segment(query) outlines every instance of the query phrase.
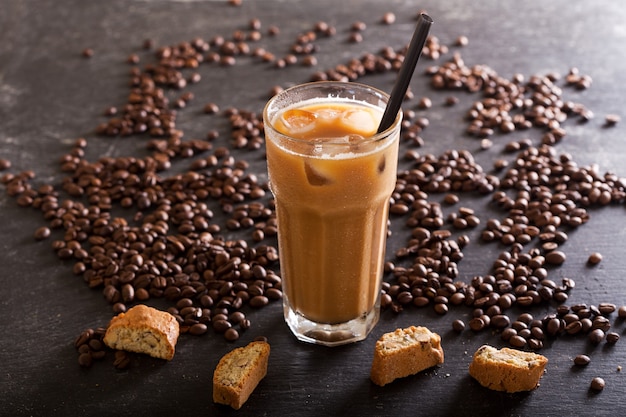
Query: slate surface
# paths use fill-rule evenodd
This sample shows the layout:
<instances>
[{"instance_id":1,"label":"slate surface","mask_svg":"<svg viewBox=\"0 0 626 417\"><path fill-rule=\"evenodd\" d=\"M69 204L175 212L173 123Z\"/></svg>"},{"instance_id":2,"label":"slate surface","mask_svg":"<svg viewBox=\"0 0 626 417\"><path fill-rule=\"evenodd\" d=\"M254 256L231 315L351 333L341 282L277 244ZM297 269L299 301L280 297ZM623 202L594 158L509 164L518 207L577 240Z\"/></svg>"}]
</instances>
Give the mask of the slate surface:
<instances>
[{"instance_id":1,"label":"slate surface","mask_svg":"<svg viewBox=\"0 0 626 417\"><path fill-rule=\"evenodd\" d=\"M0 157L11 160L10 174L32 169L36 174L33 184L60 184L63 177L58 161L80 136L88 139L88 158L145 154L146 137L102 138L93 133L107 107L124 105L128 92L129 54L138 53L144 63L154 58L140 47L147 38L159 45L171 45L198 37L229 36L257 16L265 28L274 23L282 29L279 37L265 37L258 43L279 55L286 54L295 37L321 19L337 26L337 36L319 41L318 66L312 69L298 65L281 71L246 57L232 67L201 65L202 82L188 88L196 97L178 116L185 138L203 137L209 129L220 129L220 144L227 145L228 130L225 118L201 114L205 102L260 111L273 86L306 82L314 70L327 69L387 45L400 49L410 39L417 11L425 8L435 21L431 33L452 50L437 61L422 59L411 87L416 97L429 96L435 105L424 113L430 120L420 152L438 154L448 149L469 149L487 172L496 158L514 158L501 152L507 142L527 138L538 145L542 132L536 129L493 137L494 147L482 152L478 139L466 136L464 114L479 95L433 91L423 73L426 66L445 62L457 50L468 65L485 64L504 76L558 73L564 76L573 66L594 79L590 89L582 91L564 87L563 96L590 108L596 117L585 124L566 121L567 138L555 147L558 153L567 152L581 166L597 164L598 171L626 175L623 121L612 128L603 127L605 114L623 114L626 101L624 45L626 36L626 6L612 1L578 2L420 1L246 1L239 8L222 1L150 1L6 0L0 8ZM455 307L446 316L438 316L430 309L408 308L398 316L386 310L370 338L358 344L331 349L297 343L284 325L279 302L248 313L253 326L234 344L211 332L201 337L181 336L175 359L169 363L134 355L129 370L114 370L111 355L88 370L78 366L73 340L85 328L104 326L113 315L100 290L91 290L72 271L72 262L60 261L49 246L59 233L44 241L34 241L33 232L46 223L37 210L20 208L4 191L0 195L0 282L0 362L0 414L9 416L104 415L295 415L299 416L344 415L495 416L620 415L626 413L623 397L626 382L618 367L626 364L625 344L591 346L583 337L565 337L547 341L542 353L551 360L538 390L512 395L489 391L479 386L466 372L473 352L483 343L505 346L496 333L465 331L459 335L450 330L453 319L469 320L471 308ZM573 278L577 283L567 303L626 303L624 240L626 221L622 204L591 210L590 222L569 234L566 264L549 272L552 279ZM442 366L381 388L370 383L368 376L375 340L384 332L413 324L424 325L441 334L446 356ZM211 375L220 356L262 334L273 344L269 372L245 406L238 412L211 403ZM489 206L488 198L462 194L460 204L475 208L484 223L469 234L472 240L460 265L460 281L488 273L502 246L480 243L479 234L489 215L504 215ZM394 218L388 247L389 259L405 242L404 218ZM266 180L262 152L234 153L251 160L250 170ZM390 91L395 77L392 72L359 80ZM360 44L347 43L350 25L357 20L368 24ZM587 352L593 360L584 370L572 367L573 356ZM589 391L590 380L597 375L606 379L606 388L598 395ZM587 256L594 251L603 253L604 261L593 269L586 265ZM554 311L556 306L544 304L530 310L537 318ZM390 10L398 17L392 26L380 25L380 17ZM447 95L458 95L459 105L449 108L441 105ZM623 335L625 326L614 313L610 318L616 332ZM470 43L462 49L451 46L459 35L466 35ZM84 48L92 48L95 54L88 60L81 55ZM187 162L180 162L172 170L185 169ZM418 104L416 99L405 104L412 109ZM167 308L161 299L152 303Z\"/></svg>"}]
</instances>

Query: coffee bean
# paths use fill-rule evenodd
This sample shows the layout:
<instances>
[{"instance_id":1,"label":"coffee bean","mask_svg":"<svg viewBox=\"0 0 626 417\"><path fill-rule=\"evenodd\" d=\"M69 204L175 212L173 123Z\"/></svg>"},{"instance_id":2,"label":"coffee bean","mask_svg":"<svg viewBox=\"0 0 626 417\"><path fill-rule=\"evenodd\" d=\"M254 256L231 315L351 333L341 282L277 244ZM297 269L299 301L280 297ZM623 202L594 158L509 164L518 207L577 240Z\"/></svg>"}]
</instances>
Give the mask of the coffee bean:
<instances>
[{"instance_id":1,"label":"coffee bean","mask_svg":"<svg viewBox=\"0 0 626 417\"><path fill-rule=\"evenodd\" d=\"M232 327L231 323L224 319L219 319L221 320L213 320L212 323L213 329L218 333L225 333L228 329Z\"/></svg>"},{"instance_id":2,"label":"coffee bean","mask_svg":"<svg viewBox=\"0 0 626 417\"><path fill-rule=\"evenodd\" d=\"M127 369L130 365L131 360L130 355L126 352L121 350L117 350L116 352L115 350L115 358L113 364L116 369L122 370Z\"/></svg>"},{"instance_id":3,"label":"coffee bean","mask_svg":"<svg viewBox=\"0 0 626 417\"><path fill-rule=\"evenodd\" d=\"M448 312L448 308L447 304L441 303L435 303L433 307L435 312L440 315L444 315Z\"/></svg>"},{"instance_id":4,"label":"coffee bean","mask_svg":"<svg viewBox=\"0 0 626 417\"><path fill-rule=\"evenodd\" d=\"M194 323L189 329L189 333L198 336L206 333L208 329L207 325L203 323Z\"/></svg>"},{"instance_id":5,"label":"coffee bean","mask_svg":"<svg viewBox=\"0 0 626 417\"><path fill-rule=\"evenodd\" d=\"M605 125L608 126L613 126L620 122L621 118L619 115L613 114L607 114L605 117Z\"/></svg>"},{"instance_id":6,"label":"coffee bean","mask_svg":"<svg viewBox=\"0 0 626 417\"><path fill-rule=\"evenodd\" d=\"M469 41L467 37L463 35L460 35L455 41L455 45L458 46L467 46L469 43Z\"/></svg>"},{"instance_id":7,"label":"coffee bean","mask_svg":"<svg viewBox=\"0 0 626 417\"><path fill-rule=\"evenodd\" d=\"M419 101L417 105L418 108L421 109L428 109L432 107L432 101L430 98L426 97L422 97Z\"/></svg>"},{"instance_id":8,"label":"coffee bean","mask_svg":"<svg viewBox=\"0 0 626 417\"><path fill-rule=\"evenodd\" d=\"M587 261L589 265L596 265L601 262L603 258L601 254L597 252L593 252L595 253L590 254Z\"/></svg>"},{"instance_id":9,"label":"coffee bean","mask_svg":"<svg viewBox=\"0 0 626 417\"><path fill-rule=\"evenodd\" d=\"M382 23L387 25L392 24L395 22L396 18L395 14L391 12L387 12L382 16L381 21Z\"/></svg>"},{"instance_id":10,"label":"coffee bean","mask_svg":"<svg viewBox=\"0 0 626 417\"><path fill-rule=\"evenodd\" d=\"M486 325L482 318L477 317L473 317L469 322L469 325L472 330L477 332L483 330L486 326Z\"/></svg>"},{"instance_id":11,"label":"coffee bean","mask_svg":"<svg viewBox=\"0 0 626 417\"><path fill-rule=\"evenodd\" d=\"M574 364L578 366L587 366L590 362L591 360L589 356L582 354L578 355L574 358Z\"/></svg>"},{"instance_id":12,"label":"coffee bean","mask_svg":"<svg viewBox=\"0 0 626 417\"><path fill-rule=\"evenodd\" d=\"M504 341L509 341L513 336L517 335L517 331L514 329L510 327L505 329L504 329L501 334L501 339Z\"/></svg>"},{"instance_id":13,"label":"coffee bean","mask_svg":"<svg viewBox=\"0 0 626 417\"><path fill-rule=\"evenodd\" d=\"M51 233L51 230L47 227L44 226L37 229L36 230L34 234L34 238L37 240L43 240L49 237Z\"/></svg>"},{"instance_id":14,"label":"coffee bean","mask_svg":"<svg viewBox=\"0 0 626 417\"><path fill-rule=\"evenodd\" d=\"M259 308L264 306L268 304L269 303L269 299L265 296L261 295L257 295L253 297L252 297L249 302L250 306L254 308Z\"/></svg>"},{"instance_id":15,"label":"coffee bean","mask_svg":"<svg viewBox=\"0 0 626 417\"><path fill-rule=\"evenodd\" d=\"M616 332L608 332L606 335L606 343L610 344L614 344L617 343L620 338L620 335Z\"/></svg>"},{"instance_id":16,"label":"coffee bean","mask_svg":"<svg viewBox=\"0 0 626 417\"><path fill-rule=\"evenodd\" d=\"M458 319L452 322L452 327L454 331L458 333L462 332L465 328L465 324L462 320Z\"/></svg>"},{"instance_id":17,"label":"coffee bean","mask_svg":"<svg viewBox=\"0 0 626 417\"><path fill-rule=\"evenodd\" d=\"M593 391L602 391L605 387L605 382L603 378L598 377L594 377L591 382L590 387Z\"/></svg>"},{"instance_id":18,"label":"coffee bean","mask_svg":"<svg viewBox=\"0 0 626 417\"><path fill-rule=\"evenodd\" d=\"M510 345L516 348L522 348L526 346L527 342L525 338L519 335L513 335L509 340Z\"/></svg>"},{"instance_id":19,"label":"coffee bean","mask_svg":"<svg viewBox=\"0 0 626 417\"><path fill-rule=\"evenodd\" d=\"M577 320L571 322L565 326L565 331L569 334L573 335L579 333L582 329L582 325L581 321Z\"/></svg>"},{"instance_id":20,"label":"coffee bean","mask_svg":"<svg viewBox=\"0 0 626 417\"><path fill-rule=\"evenodd\" d=\"M233 341L235 341L239 339L239 333L236 329L232 328L230 328L226 330L224 334L225 339L232 342Z\"/></svg>"},{"instance_id":21,"label":"coffee bean","mask_svg":"<svg viewBox=\"0 0 626 417\"><path fill-rule=\"evenodd\" d=\"M598 344L604 340L605 336L605 332L600 329L594 329L594 330L590 332L588 336L588 340L593 344Z\"/></svg>"},{"instance_id":22,"label":"coffee bean","mask_svg":"<svg viewBox=\"0 0 626 417\"><path fill-rule=\"evenodd\" d=\"M566 254L561 251L555 250L546 254L545 258L547 263L553 265L560 265L564 263L566 259Z\"/></svg>"},{"instance_id":23,"label":"coffee bean","mask_svg":"<svg viewBox=\"0 0 626 417\"><path fill-rule=\"evenodd\" d=\"M539 350L543 348L543 342L544 341L533 338L529 338L527 342L528 343L528 347L533 350Z\"/></svg>"},{"instance_id":24,"label":"coffee bean","mask_svg":"<svg viewBox=\"0 0 626 417\"><path fill-rule=\"evenodd\" d=\"M510 324L510 320L508 316L501 314L500 314L493 316L491 319L491 326L496 328L497 329L502 329L508 327Z\"/></svg>"},{"instance_id":25,"label":"coffee bean","mask_svg":"<svg viewBox=\"0 0 626 417\"><path fill-rule=\"evenodd\" d=\"M615 304L609 303L600 303L598 306L598 312L603 315L609 315L616 311L617 307Z\"/></svg>"},{"instance_id":26,"label":"coffee bean","mask_svg":"<svg viewBox=\"0 0 626 417\"><path fill-rule=\"evenodd\" d=\"M93 362L93 361L92 357L90 353L81 353L78 358L78 362L81 367L85 367L88 368L92 366Z\"/></svg>"}]
</instances>

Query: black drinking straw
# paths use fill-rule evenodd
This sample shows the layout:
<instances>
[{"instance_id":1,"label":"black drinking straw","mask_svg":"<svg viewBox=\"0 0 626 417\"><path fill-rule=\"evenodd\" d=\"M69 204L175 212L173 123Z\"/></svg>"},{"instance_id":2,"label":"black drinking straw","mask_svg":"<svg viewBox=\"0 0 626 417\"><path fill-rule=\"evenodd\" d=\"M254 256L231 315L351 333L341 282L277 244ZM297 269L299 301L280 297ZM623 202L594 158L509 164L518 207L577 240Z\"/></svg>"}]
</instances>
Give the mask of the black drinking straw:
<instances>
[{"instance_id":1,"label":"black drinking straw","mask_svg":"<svg viewBox=\"0 0 626 417\"><path fill-rule=\"evenodd\" d=\"M431 25L433 21L427 14L420 14L418 22L403 63L401 67L395 84L392 91L377 132L380 133L388 129L394 122L400 109L416 66L423 48Z\"/></svg>"}]
</instances>

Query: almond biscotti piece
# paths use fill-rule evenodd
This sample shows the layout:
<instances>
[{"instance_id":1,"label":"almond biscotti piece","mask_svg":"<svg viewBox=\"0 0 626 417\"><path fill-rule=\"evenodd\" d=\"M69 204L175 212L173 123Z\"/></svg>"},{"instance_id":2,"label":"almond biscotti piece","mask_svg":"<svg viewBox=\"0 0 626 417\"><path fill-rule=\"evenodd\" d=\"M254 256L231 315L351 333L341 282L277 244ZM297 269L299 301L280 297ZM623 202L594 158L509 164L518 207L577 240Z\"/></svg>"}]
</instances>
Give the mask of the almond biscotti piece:
<instances>
[{"instance_id":1,"label":"almond biscotti piece","mask_svg":"<svg viewBox=\"0 0 626 417\"><path fill-rule=\"evenodd\" d=\"M240 409L247 400L258 384L265 376L267 372L268 360L270 352L270 345L266 342L260 341L250 342L247 346L234 349L222 357L217 366L214 372L213 379L213 399L215 403L228 405L237 410Z\"/></svg>"},{"instance_id":2,"label":"almond biscotti piece","mask_svg":"<svg viewBox=\"0 0 626 417\"><path fill-rule=\"evenodd\" d=\"M393 332L384 334L376 343L370 376L371 380L379 386L383 386L398 378L409 376L444 362L444 354L440 336L426 328L412 326L405 329L398 329Z\"/></svg>"},{"instance_id":3,"label":"almond biscotti piece","mask_svg":"<svg viewBox=\"0 0 626 417\"><path fill-rule=\"evenodd\" d=\"M175 352L175 348L179 335L179 325L175 318L167 312L143 305L136 305L127 311L114 317L109 324L103 340L106 345L114 349L147 354L156 358L171 360Z\"/></svg>"},{"instance_id":4,"label":"almond biscotti piece","mask_svg":"<svg viewBox=\"0 0 626 417\"><path fill-rule=\"evenodd\" d=\"M484 345L475 352L469 368L470 375L486 388L498 391L504 391L509 393L532 390L538 386L541 377L548 362L547 358L538 354L507 348L497 349L488 345Z\"/></svg>"}]
</instances>

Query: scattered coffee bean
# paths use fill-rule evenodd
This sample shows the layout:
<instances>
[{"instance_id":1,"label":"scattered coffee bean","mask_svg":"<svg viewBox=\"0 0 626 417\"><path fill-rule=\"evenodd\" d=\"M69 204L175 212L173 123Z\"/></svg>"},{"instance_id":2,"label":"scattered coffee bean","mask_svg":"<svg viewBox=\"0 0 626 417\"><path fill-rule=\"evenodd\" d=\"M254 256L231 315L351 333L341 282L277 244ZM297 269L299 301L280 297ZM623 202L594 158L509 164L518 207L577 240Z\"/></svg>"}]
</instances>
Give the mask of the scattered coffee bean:
<instances>
[{"instance_id":1,"label":"scattered coffee bean","mask_svg":"<svg viewBox=\"0 0 626 417\"><path fill-rule=\"evenodd\" d=\"M118 351L115 351L115 358L113 364L116 369L122 370L127 369L130 365L131 361L130 354L125 351L120 350L116 350Z\"/></svg>"},{"instance_id":2,"label":"scattered coffee bean","mask_svg":"<svg viewBox=\"0 0 626 417\"><path fill-rule=\"evenodd\" d=\"M458 333L462 332L465 328L465 324L462 320L458 319L452 322L452 327L454 331Z\"/></svg>"},{"instance_id":3,"label":"scattered coffee bean","mask_svg":"<svg viewBox=\"0 0 626 417\"><path fill-rule=\"evenodd\" d=\"M527 342L525 338L519 335L513 335L509 340L509 342L513 347L518 348L523 348L526 344Z\"/></svg>"},{"instance_id":4,"label":"scattered coffee bean","mask_svg":"<svg viewBox=\"0 0 626 417\"><path fill-rule=\"evenodd\" d=\"M599 329L595 329L589 333L588 337L589 341L593 344L600 344L605 337L605 334L603 330Z\"/></svg>"},{"instance_id":5,"label":"scattered coffee bean","mask_svg":"<svg viewBox=\"0 0 626 417\"><path fill-rule=\"evenodd\" d=\"M236 329L232 328L230 328L225 331L224 336L228 341L235 341L239 339L239 333Z\"/></svg>"},{"instance_id":6,"label":"scattered coffee bean","mask_svg":"<svg viewBox=\"0 0 626 417\"><path fill-rule=\"evenodd\" d=\"M213 103L207 103L204 107L204 112L207 114L215 114L219 112L219 108L217 104Z\"/></svg>"},{"instance_id":7,"label":"scattered coffee bean","mask_svg":"<svg viewBox=\"0 0 626 417\"><path fill-rule=\"evenodd\" d=\"M605 387L605 382L603 378L599 377L594 377L591 382L590 387L593 391L598 391L596 392L602 391Z\"/></svg>"},{"instance_id":8,"label":"scattered coffee bean","mask_svg":"<svg viewBox=\"0 0 626 417\"><path fill-rule=\"evenodd\" d=\"M466 36L462 35L460 35L455 41L455 45L458 46L466 46L469 44L469 40Z\"/></svg>"},{"instance_id":9,"label":"scattered coffee bean","mask_svg":"<svg viewBox=\"0 0 626 417\"><path fill-rule=\"evenodd\" d=\"M608 332L606 335L606 343L610 344L614 344L617 343L620 338L620 335L616 332Z\"/></svg>"},{"instance_id":10,"label":"scattered coffee bean","mask_svg":"<svg viewBox=\"0 0 626 417\"><path fill-rule=\"evenodd\" d=\"M558 250L554 250L546 254L545 258L547 263L553 265L560 265L564 263L566 259L566 256L564 252Z\"/></svg>"},{"instance_id":11,"label":"scattered coffee bean","mask_svg":"<svg viewBox=\"0 0 626 417\"><path fill-rule=\"evenodd\" d=\"M602 254L598 252L593 252L595 253L590 254L587 261L589 265L595 265L599 264L602 260L603 258Z\"/></svg>"},{"instance_id":12,"label":"scattered coffee bean","mask_svg":"<svg viewBox=\"0 0 626 417\"><path fill-rule=\"evenodd\" d=\"M590 362L591 360L589 356L582 354L578 355L574 358L574 364L578 366L587 366Z\"/></svg>"},{"instance_id":13,"label":"scattered coffee bean","mask_svg":"<svg viewBox=\"0 0 626 417\"><path fill-rule=\"evenodd\" d=\"M44 226L37 229L36 230L34 234L34 238L37 240L43 240L47 238L51 235L51 230L47 227Z\"/></svg>"},{"instance_id":14,"label":"scattered coffee bean","mask_svg":"<svg viewBox=\"0 0 626 417\"><path fill-rule=\"evenodd\" d=\"M420 109L428 109L432 107L432 102L430 98L426 97L422 97L419 101L417 107Z\"/></svg>"},{"instance_id":15,"label":"scattered coffee bean","mask_svg":"<svg viewBox=\"0 0 626 417\"><path fill-rule=\"evenodd\" d=\"M393 24L396 20L396 16L395 14L391 12L387 12L382 16L381 21L384 24L388 24L386 25Z\"/></svg>"},{"instance_id":16,"label":"scattered coffee bean","mask_svg":"<svg viewBox=\"0 0 626 417\"><path fill-rule=\"evenodd\" d=\"M619 115L613 114L607 114L605 118L605 124L607 127L611 127L615 125L621 121L621 117Z\"/></svg>"}]
</instances>

